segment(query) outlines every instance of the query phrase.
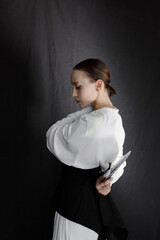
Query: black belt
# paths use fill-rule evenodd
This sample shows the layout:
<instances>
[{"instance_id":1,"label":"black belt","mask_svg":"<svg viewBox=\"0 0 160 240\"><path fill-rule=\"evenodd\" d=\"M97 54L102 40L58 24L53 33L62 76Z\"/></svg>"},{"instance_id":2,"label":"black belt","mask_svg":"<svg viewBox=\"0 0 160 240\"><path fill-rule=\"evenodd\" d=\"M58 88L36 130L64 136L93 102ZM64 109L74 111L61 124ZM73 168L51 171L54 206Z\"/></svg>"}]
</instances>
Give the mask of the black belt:
<instances>
[{"instance_id":1,"label":"black belt","mask_svg":"<svg viewBox=\"0 0 160 240\"><path fill-rule=\"evenodd\" d=\"M61 179L68 181L77 181L81 182L90 181L92 182L96 180L99 175L100 177L101 173L101 168L99 167L91 169L83 169L77 168L63 164L62 169L62 174Z\"/></svg>"},{"instance_id":2,"label":"black belt","mask_svg":"<svg viewBox=\"0 0 160 240\"><path fill-rule=\"evenodd\" d=\"M110 239L125 240L127 239L128 232L126 228L122 218L115 204L112 199L110 194L105 196L99 193L95 187L96 181L101 174L101 170L100 167L95 168L91 169L81 169L70 166L63 164L62 167L62 172L61 179L53 196L51 205L53 209L57 211L59 214L72 221L80 224L93 230L99 234L99 240L105 239L110 240Z\"/></svg>"}]
</instances>

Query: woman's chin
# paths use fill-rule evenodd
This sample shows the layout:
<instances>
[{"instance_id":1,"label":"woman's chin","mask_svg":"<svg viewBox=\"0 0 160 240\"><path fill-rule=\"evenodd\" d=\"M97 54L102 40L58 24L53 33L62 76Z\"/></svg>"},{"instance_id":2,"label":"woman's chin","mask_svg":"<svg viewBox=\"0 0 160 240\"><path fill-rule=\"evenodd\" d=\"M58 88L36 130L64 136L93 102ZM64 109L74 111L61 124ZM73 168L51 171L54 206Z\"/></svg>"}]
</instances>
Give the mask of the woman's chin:
<instances>
[{"instance_id":1,"label":"woman's chin","mask_svg":"<svg viewBox=\"0 0 160 240\"><path fill-rule=\"evenodd\" d=\"M83 104L81 103L78 105L82 108L84 108L88 106L90 104Z\"/></svg>"},{"instance_id":2,"label":"woman's chin","mask_svg":"<svg viewBox=\"0 0 160 240\"><path fill-rule=\"evenodd\" d=\"M77 104L82 108L84 108L90 105L90 103L86 104L81 102L81 101Z\"/></svg>"}]
</instances>

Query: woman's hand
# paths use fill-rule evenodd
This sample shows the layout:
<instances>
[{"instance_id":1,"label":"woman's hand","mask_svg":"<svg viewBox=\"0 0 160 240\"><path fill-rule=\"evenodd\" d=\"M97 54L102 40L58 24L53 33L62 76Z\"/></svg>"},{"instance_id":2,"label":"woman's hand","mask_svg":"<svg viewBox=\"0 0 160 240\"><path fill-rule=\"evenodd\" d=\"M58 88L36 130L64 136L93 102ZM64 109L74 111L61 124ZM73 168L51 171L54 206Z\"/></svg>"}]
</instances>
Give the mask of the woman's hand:
<instances>
[{"instance_id":1,"label":"woman's hand","mask_svg":"<svg viewBox=\"0 0 160 240\"><path fill-rule=\"evenodd\" d=\"M106 181L105 182L101 182L104 178L104 176L101 176L97 179L96 184L97 185L95 185L98 192L105 196L106 195L111 191L111 188L110 183L113 179L114 178L110 178Z\"/></svg>"}]
</instances>

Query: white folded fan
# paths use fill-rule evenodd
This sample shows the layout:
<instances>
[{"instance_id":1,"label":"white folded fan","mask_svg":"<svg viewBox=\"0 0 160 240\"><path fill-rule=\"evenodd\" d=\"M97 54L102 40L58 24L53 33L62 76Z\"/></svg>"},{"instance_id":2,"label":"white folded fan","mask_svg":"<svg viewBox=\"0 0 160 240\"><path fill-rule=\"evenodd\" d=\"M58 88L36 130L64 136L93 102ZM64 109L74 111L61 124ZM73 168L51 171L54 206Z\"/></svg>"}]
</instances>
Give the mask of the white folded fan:
<instances>
[{"instance_id":1,"label":"white folded fan","mask_svg":"<svg viewBox=\"0 0 160 240\"><path fill-rule=\"evenodd\" d=\"M126 162L126 160L129 156L131 153L131 149L130 151L121 157L119 161L115 164L115 167L114 165L112 169L111 166L111 162L109 167L110 168L106 170L103 175L105 178L100 182L103 182L110 178L119 168L123 163L125 160Z\"/></svg>"}]
</instances>

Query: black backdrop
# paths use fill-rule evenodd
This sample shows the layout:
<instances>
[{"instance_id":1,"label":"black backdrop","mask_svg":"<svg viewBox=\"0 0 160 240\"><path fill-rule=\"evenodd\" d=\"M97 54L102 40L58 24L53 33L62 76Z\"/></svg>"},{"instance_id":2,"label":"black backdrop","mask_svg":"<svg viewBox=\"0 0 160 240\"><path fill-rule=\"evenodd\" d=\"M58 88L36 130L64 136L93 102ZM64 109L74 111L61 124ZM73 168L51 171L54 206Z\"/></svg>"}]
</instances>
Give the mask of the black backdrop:
<instances>
[{"instance_id":1,"label":"black backdrop","mask_svg":"<svg viewBox=\"0 0 160 240\"><path fill-rule=\"evenodd\" d=\"M79 1L67 0L38 0L3 0L0 4L1 75L1 95L2 99L1 116L1 165L0 169L1 177L0 214L2 221L0 228L0 239L47 240L52 239L53 223L53 214L49 208L49 201L58 182L61 170L61 163L46 149L45 134L51 124L70 113L81 109L71 97L70 74L73 66L82 60L93 57L103 60L109 67L111 74L111 82L118 94L111 98L114 105L120 109L126 134L124 153L131 149L132 153L123 176L112 188L112 194L129 230L129 240L158 240L160 231L160 211L159 204L160 198L159 185L160 177L159 171L160 165L159 156L160 108L159 86L160 76L159 70L160 54L160 29L159 4L153 1L111 1L83 0Z\"/></svg>"}]
</instances>

